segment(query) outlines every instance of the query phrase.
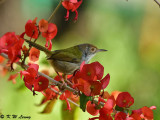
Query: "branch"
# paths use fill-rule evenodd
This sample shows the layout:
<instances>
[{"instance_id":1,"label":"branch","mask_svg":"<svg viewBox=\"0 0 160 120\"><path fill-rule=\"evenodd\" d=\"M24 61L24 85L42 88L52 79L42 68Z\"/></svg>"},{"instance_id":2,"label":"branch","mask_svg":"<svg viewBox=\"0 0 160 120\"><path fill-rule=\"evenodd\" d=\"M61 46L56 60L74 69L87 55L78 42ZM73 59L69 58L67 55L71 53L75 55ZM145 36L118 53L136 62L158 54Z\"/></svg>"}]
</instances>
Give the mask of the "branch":
<instances>
[{"instance_id":1,"label":"branch","mask_svg":"<svg viewBox=\"0 0 160 120\"><path fill-rule=\"evenodd\" d=\"M46 78L51 82L57 85L61 85L63 83L61 83L46 75L40 72L38 72L38 74ZM66 89L76 94L78 94L78 91L77 91L72 88L68 86L65 86L65 90ZM8 57L5 53L1 53L0 55L7 59L8 59ZM80 106L78 104L73 101L69 99L67 100L69 101L77 106ZM24 63L24 68L28 68L29 66L25 64ZM58 94L59 94L57 90L56 92L54 89L50 89L53 91ZM20 62L15 63L21 66L21 62Z\"/></svg>"},{"instance_id":2,"label":"branch","mask_svg":"<svg viewBox=\"0 0 160 120\"><path fill-rule=\"evenodd\" d=\"M55 84L57 86L59 86L63 84L61 83L46 75L44 73L38 72L38 74L46 78L51 82ZM78 94L78 91L77 91L72 88L68 86L67 86L64 88L70 91L76 93L74 94ZM5 53L1 53L0 55L7 59L8 59L8 57ZM30 67L28 65L24 64L24 67L26 68ZM21 66L21 62L20 62L15 63Z\"/></svg>"},{"instance_id":3,"label":"branch","mask_svg":"<svg viewBox=\"0 0 160 120\"><path fill-rule=\"evenodd\" d=\"M57 6L53 12L52 13L48 20L48 22L52 22L51 21L57 11L61 5L62 4L62 0L60 0L59 4Z\"/></svg>"},{"instance_id":4,"label":"branch","mask_svg":"<svg viewBox=\"0 0 160 120\"><path fill-rule=\"evenodd\" d=\"M79 105L73 101L68 98L67 99L68 101L72 103L78 107L79 107ZM60 93L54 89L49 86L48 88L55 92L57 94L61 95L61 93Z\"/></svg>"},{"instance_id":5,"label":"branch","mask_svg":"<svg viewBox=\"0 0 160 120\"><path fill-rule=\"evenodd\" d=\"M160 3L156 0L154 0L159 6L160 8Z\"/></svg>"},{"instance_id":6,"label":"branch","mask_svg":"<svg viewBox=\"0 0 160 120\"><path fill-rule=\"evenodd\" d=\"M62 86L60 85L64 84L57 81L43 73L39 72L38 73L38 74L48 79L49 81L57 86ZM79 95L78 91L68 86L64 86L65 89L70 91L77 95ZM1 53L0 55L7 59L8 59L8 55L4 54L6 53ZM78 104L73 101L69 99L67 100L69 101L77 106L80 106ZM97 100L93 100L93 102L97 104L99 102ZM19 62L15 63L22 67L21 64L21 62ZM24 63L24 68L28 68L29 66L25 64ZM58 94L60 94L58 92L52 89L51 90L53 91ZM102 102L99 103L101 104L99 105L104 106L104 103Z\"/></svg>"},{"instance_id":7,"label":"branch","mask_svg":"<svg viewBox=\"0 0 160 120\"><path fill-rule=\"evenodd\" d=\"M52 13L48 20L48 22L50 22L54 16L55 14L58 10L62 3L62 0L60 0L59 4L57 6ZM25 64L25 61L28 56L28 55L30 51L32 47L33 46L29 46L29 48L27 52L28 54L25 54L24 56L24 60L23 58L22 64ZM35 43L41 34L41 32L39 32L38 36L34 41ZM34 32L33 33L34 35Z\"/></svg>"}]
</instances>

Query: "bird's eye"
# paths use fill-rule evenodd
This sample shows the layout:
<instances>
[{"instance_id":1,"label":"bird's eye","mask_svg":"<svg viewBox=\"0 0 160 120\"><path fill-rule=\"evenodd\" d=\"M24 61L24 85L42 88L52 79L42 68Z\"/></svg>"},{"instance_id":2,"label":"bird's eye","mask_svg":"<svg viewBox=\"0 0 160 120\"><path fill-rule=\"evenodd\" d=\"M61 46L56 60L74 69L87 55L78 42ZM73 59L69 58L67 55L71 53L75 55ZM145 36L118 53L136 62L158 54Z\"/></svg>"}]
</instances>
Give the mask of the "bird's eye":
<instances>
[{"instance_id":1,"label":"bird's eye","mask_svg":"<svg viewBox=\"0 0 160 120\"><path fill-rule=\"evenodd\" d=\"M92 53L96 52L96 48L93 47L90 49Z\"/></svg>"}]
</instances>

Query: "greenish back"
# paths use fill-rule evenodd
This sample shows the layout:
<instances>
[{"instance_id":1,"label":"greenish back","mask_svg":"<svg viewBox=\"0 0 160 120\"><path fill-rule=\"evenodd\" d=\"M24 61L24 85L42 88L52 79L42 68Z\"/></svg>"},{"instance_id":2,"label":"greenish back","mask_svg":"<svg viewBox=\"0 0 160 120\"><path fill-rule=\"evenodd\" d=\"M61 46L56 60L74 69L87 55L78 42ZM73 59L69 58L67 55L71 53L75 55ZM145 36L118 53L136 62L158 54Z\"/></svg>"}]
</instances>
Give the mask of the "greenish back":
<instances>
[{"instance_id":1,"label":"greenish back","mask_svg":"<svg viewBox=\"0 0 160 120\"><path fill-rule=\"evenodd\" d=\"M72 47L65 49L53 51L52 55L49 57L48 56L48 60L56 60L70 62L75 63L79 63L81 61L82 55L82 50L81 52L78 46L73 46L75 47Z\"/></svg>"}]
</instances>

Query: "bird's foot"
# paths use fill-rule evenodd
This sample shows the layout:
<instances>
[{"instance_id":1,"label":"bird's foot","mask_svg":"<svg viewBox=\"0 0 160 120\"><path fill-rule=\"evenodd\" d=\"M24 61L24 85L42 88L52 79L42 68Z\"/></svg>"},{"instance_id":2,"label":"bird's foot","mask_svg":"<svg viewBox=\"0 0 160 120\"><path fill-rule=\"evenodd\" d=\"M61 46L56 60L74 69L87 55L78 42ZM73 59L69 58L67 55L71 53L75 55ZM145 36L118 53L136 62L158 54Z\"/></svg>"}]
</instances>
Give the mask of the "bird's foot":
<instances>
[{"instance_id":1,"label":"bird's foot","mask_svg":"<svg viewBox=\"0 0 160 120\"><path fill-rule=\"evenodd\" d=\"M64 82L63 81L61 85L59 85L59 89L63 91L64 89L65 91L65 89L67 85L68 84Z\"/></svg>"}]
</instances>

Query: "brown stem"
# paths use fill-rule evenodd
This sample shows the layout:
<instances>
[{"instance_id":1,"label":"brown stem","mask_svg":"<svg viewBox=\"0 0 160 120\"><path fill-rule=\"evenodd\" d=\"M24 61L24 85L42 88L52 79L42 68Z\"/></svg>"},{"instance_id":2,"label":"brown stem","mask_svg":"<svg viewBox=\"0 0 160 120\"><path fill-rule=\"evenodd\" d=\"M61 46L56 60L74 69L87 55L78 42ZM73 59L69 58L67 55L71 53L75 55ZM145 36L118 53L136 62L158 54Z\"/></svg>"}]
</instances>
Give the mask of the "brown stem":
<instances>
[{"instance_id":1,"label":"brown stem","mask_svg":"<svg viewBox=\"0 0 160 120\"><path fill-rule=\"evenodd\" d=\"M48 20L48 22L52 22L51 21L55 14L58 10L62 3L62 0L60 0L59 4L57 6L53 12L52 13ZM27 52L28 53L24 55L24 59L22 61L22 65L24 65L25 63L25 61L29 54L30 49L31 51L32 46L29 46L29 48ZM41 34L41 32L39 32L39 34L37 38L37 39L34 40L35 43ZM33 34L34 34L34 33L33 32ZM24 66L22 66L22 67L23 67Z\"/></svg>"},{"instance_id":2,"label":"brown stem","mask_svg":"<svg viewBox=\"0 0 160 120\"><path fill-rule=\"evenodd\" d=\"M57 86L59 86L63 84L59 82L50 77L43 73L39 72L38 73L38 74L48 79L49 81ZM76 94L77 95L79 95L78 91L77 91L74 89L68 86L65 86L65 89L70 91ZM1 53L0 55L7 59L8 59L8 55L4 54L6 53ZM22 68L21 62L17 62L16 64L20 65ZM26 68L30 67L28 65L24 64L24 67ZM96 100L92 101L97 104L99 102ZM104 103L102 102L99 103L101 104L99 105L104 106Z\"/></svg>"},{"instance_id":3,"label":"brown stem","mask_svg":"<svg viewBox=\"0 0 160 120\"><path fill-rule=\"evenodd\" d=\"M156 0L154 0L159 6L160 8L160 3Z\"/></svg>"},{"instance_id":4,"label":"brown stem","mask_svg":"<svg viewBox=\"0 0 160 120\"><path fill-rule=\"evenodd\" d=\"M62 0L60 0L59 4L57 6L53 12L52 13L48 20L48 22L52 22L51 21L57 11L61 5L62 4Z\"/></svg>"},{"instance_id":5,"label":"brown stem","mask_svg":"<svg viewBox=\"0 0 160 120\"><path fill-rule=\"evenodd\" d=\"M29 53L32 47L32 46L29 45L29 49L27 50L27 54L24 54L24 57L22 61L22 68L25 63L26 58L29 56ZM36 39L35 38L33 42L36 42L39 37L41 34L41 32L39 32L38 37ZM34 34L34 33L33 32L33 34Z\"/></svg>"},{"instance_id":6,"label":"brown stem","mask_svg":"<svg viewBox=\"0 0 160 120\"><path fill-rule=\"evenodd\" d=\"M68 101L79 107L79 105L73 101L71 99L67 98ZM62 94L60 93L54 89L49 86L48 88L55 92L56 93L60 95Z\"/></svg>"}]
</instances>

